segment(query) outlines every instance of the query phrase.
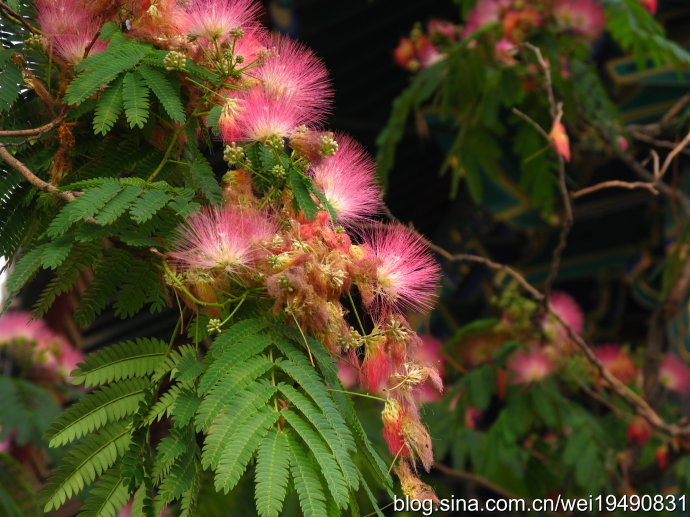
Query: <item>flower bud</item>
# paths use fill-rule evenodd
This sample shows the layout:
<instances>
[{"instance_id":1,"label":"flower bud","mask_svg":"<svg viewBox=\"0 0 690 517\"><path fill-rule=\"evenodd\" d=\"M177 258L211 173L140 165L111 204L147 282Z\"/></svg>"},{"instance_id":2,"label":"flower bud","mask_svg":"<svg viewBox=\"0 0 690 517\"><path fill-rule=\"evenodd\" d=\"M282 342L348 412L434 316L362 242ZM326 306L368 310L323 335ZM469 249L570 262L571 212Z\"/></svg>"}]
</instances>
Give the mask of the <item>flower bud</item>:
<instances>
[{"instance_id":1,"label":"flower bud","mask_svg":"<svg viewBox=\"0 0 690 517\"><path fill-rule=\"evenodd\" d=\"M184 70L186 63L186 57L183 53L176 51L170 51L165 57L163 62L166 69L170 71L175 70Z\"/></svg>"}]
</instances>

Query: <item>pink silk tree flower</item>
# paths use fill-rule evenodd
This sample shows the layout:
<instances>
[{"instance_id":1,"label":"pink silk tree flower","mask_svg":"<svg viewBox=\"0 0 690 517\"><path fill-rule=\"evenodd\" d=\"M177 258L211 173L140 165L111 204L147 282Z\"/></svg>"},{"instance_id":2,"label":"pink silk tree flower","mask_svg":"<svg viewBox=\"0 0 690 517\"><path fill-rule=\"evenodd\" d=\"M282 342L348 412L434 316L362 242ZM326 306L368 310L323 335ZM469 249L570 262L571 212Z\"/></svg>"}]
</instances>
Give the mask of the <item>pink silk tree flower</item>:
<instances>
[{"instance_id":1,"label":"pink silk tree flower","mask_svg":"<svg viewBox=\"0 0 690 517\"><path fill-rule=\"evenodd\" d=\"M512 0L479 0L467 16L465 27L462 33L462 37L465 38L477 30L490 23L494 23L500 21L504 11L508 9L512 4Z\"/></svg>"},{"instance_id":2,"label":"pink silk tree flower","mask_svg":"<svg viewBox=\"0 0 690 517\"><path fill-rule=\"evenodd\" d=\"M598 0L558 0L553 7L553 15L560 26L574 31L581 34L590 39L593 39L600 35L604 29L606 22L605 14L603 6Z\"/></svg>"},{"instance_id":3,"label":"pink silk tree flower","mask_svg":"<svg viewBox=\"0 0 690 517\"><path fill-rule=\"evenodd\" d=\"M170 256L177 260L182 269L223 269L230 274L235 274L244 268L250 268L260 249L260 242L271 239L275 234L275 228L269 220L257 211L243 210L227 207L206 207L189 218L181 229L179 241Z\"/></svg>"},{"instance_id":4,"label":"pink silk tree flower","mask_svg":"<svg viewBox=\"0 0 690 517\"><path fill-rule=\"evenodd\" d=\"M265 93L268 97L285 99L297 106L315 120L320 120L330 111L333 92L327 69L321 60L309 49L298 42L284 36L274 36L267 44L268 50L268 56L262 65L251 70L250 75L259 81Z\"/></svg>"},{"instance_id":5,"label":"pink silk tree flower","mask_svg":"<svg viewBox=\"0 0 690 517\"><path fill-rule=\"evenodd\" d=\"M516 352L510 356L507 365L512 374L512 382L515 384L529 384L536 383L541 381L553 373L553 364L551 360L542 350L536 349Z\"/></svg>"},{"instance_id":6,"label":"pink silk tree flower","mask_svg":"<svg viewBox=\"0 0 690 517\"><path fill-rule=\"evenodd\" d=\"M79 0L63 0L59 2L47 0L43 0L37 3L38 23L46 40L47 45L68 63L76 64L84 59L86 50L100 30L102 25L101 20L90 14ZM108 44L102 40L96 40L89 50L89 55L104 51Z\"/></svg>"},{"instance_id":7,"label":"pink silk tree flower","mask_svg":"<svg viewBox=\"0 0 690 517\"><path fill-rule=\"evenodd\" d=\"M690 366L674 354L668 353L661 364L659 370L659 380L668 390L673 391L681 395L686 395L690 394Z\"/></svg>"},{"instance_id":8,"label":"pink silk tree flower","mask_svg":"<svg viewBox=\"0 0 690 517\"><path fill-rule=\"evenodd\" d=\"M640 0L640 2L644 8L652 14L652 15L656 14L657 8L657 4L658 4L657 0Z\"/></svg>"},{"instance_id":9,"label":"pink silk tree flower","mask_svg":"<svg viewBox=\"0 0 690 517\"><path fill-rule=\"evenodd\" d=\"M555 120L550 131L549 135L553 142L556 152L563 157L563 161L569 162L571 157L569 138L564 126L559 120Z\"/></svg>"},{"instance_id":10,"label":"pink silk tree flower","mask_svg":"<svg viewBox=\"0 0 690 517\"><path fill-rule=\"evenodd\" d=\"M606 344L598 346L595 350L595 353L598 360L616 377L622 382L627 384L633 381L637 375L637 370L632 360L628 355L619 345L613 344Z\"/></svg>"},{"instance_id":11,"label":"pink silk tree flower","mask_svg":"<svg viewBox=\"0 0 690 517\"><path fill-rule=\"evenodd\" d=\"M367 230L363 230L363 245L369 257L377 261L374 294L374 311L379 313L410 310L415 311L423 311L431 308L439 282L440 269L429 250L418 235L403 225L383 225Z\"/></svg>"},{"instance_id":12,"label":"pink silk tree flower","mask_svg":"<svg viewBox=\"0 0 690 517\"><path fill-rule=\"evenodd\" d=\"M550 297L549 304L553 311L557 313L566 324L571 327L574 332L578 334L582 334L584 327L584 317L582 311L576 301L569 295L563 292L553 291ZM560 330L561 335L565 338L568 336L567 331L558 323L554 323Z\"/></svg>"},{"instance_id":13,"label":"pink silk tree flower","mask_svg":"<svg viewBox=\"0 0 690 517\"><path fill-rule=\"evenodd\" d=\"M236 140L260 141L264 142L272 138L286 138L299 127L305 125L310 125L316 121L314 115L307 110L296 105L286 98L276 98L269 96L259 87L255 87L250 90L240 99L241 107L231 131L227 128L220 127L225 142L229 143ZM235 140L228 139L231 133Z\"/></svg>"},{"instance_id":14,"label":"pink silk tree flower","mask_svg":"<svg viewBox=\"0 0 690 517\"><path fill-rule=\"evenodd\" d=\"M256 26L256 20L261 10L260 4L255 0L191 0L186 8L183 23L187 33L192 36L203 38L209 41L224 39L233 31L239 29L243 31L250 30Z\"/></svg>"},{"instance_id":15,"label":"pink silk tree flower","mask_svg":"<svg viewBox=\"0 0 690 517\"><path fill-rule=\"evenodd\" d=\"M360 222L382 212L381 192L375 180L375 163L362 146L350 137L343 135L336 135L335 139L338 144L338 150L334 156L327 157L314 167L311 172L315 184L324 194L326 198L336 210L339 222L346 224Z\"/></svg>"}]
</instances>

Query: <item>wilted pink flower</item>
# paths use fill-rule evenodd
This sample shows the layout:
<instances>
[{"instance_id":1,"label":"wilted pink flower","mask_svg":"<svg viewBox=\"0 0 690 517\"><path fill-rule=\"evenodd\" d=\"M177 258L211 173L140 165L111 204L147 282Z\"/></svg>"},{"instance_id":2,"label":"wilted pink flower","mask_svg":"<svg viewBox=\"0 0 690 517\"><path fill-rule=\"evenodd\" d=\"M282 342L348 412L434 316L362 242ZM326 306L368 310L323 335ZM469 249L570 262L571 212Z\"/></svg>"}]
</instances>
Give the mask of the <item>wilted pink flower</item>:
<instances>
[{"instance_id":1,"label":"wilted pink flower","mask_svg":"<svg viewBox=\"0 0 690 517\"><path fill-rule=\"evenodd\" d=\"M354 366L343 360L341 360L336 363L338 370L338 376L344 387L349 390L356 386L358 378L358 370Z\"/></svg>"},{"instance_id":2,"label":"wilted pink flower","mask_svg":"<svg viewBox=\"0 0 690 517\"><path fill-rule=\"evenodd\" d=\"M394 58L397 64L403 68L414 71L414 69L418 68L418 63L415 59L415 48L411 38L402 38L394 51ZM415 65L410 66L414 59Z\"/></svg>"},{"instance_id":3,"label":"wilted pink flower","mask_svg":"<svg viewBox=\"0 0 690 517\"><path fill-rule=\"evenodd\" d=\"M682 395L686 395L690 394L690 367L683 361L674 354L668 353L661 364L659 371L659 381L668 389Z\"/></svg>"},{"instance_id":4,"label":"wilted pink flower","mask_svg":"<svg viewBox=\"0 0 690 517\"><path fill-rule=\"evenodd\" d=\"M553 123L549 136L553 141L556 152L561 155L566 162L569 162L571 157L569 138L564 126L560 121L556 120Z\"/></svg>"},{"instance_id":5,"label":"wilted pink flower","mask_svg":"<svg viewBox=\"0 0 690 517\"><path fill-rule=\"evenodd\" d=\"M80 62L85 56L85 51L101 28L102 22L90 14L79 0L64 0L60 1L42 0L37 3L38 23L49 46L67 62L73 64ZM90 55L107 49L107 42L97 39L90 50Z\"/></svg>"},{"instance_id":6,"label":"wilted pink flower","mask_svg":"<svg viewBox=\"0 0 690 517\"><path fill-rule=\"evenodd\" d=\"M553 291L551 295L549 303L553 311L557 313L564 322L576 333L581 334L584 327L584 316L577 302L569 295L563 292ZM562 327L560 330L564 338L567 337L567 332Z\"/></svg>"},{"instance_id":7,"label":"wilted pink flower","mask_svg":"<svg viewBox=\"0 0 690 517\"><path fill-rule=\"evenodd\" d=\"M433 18L428 21L427 26L427 33L432 37L436 34L440 34L446 37L451 41L455 41L457 38L457 26L450 21L441 19Z\"/></svg>"},{"instance_id":8,"label":"wilted pink flower","mask_svg":"<svg viewBox=\"0 0 690 517\"><path fill-rule=\"evenodd\" d=\"M479 0L467 17L465 27L462 33L463 39L472 33L490 23L500 22L503 12L511 6L513 0Z\"/></svg>"},{"instance_id":9,"label":"wilted pink flower","mask_svg":"<svg viewBox=\"0 0 690 517\"><path fill-rule=\"evenodd\" d=\"M598 360L616 377L622 382L626 384L634 380L636 373L636 368L631 359L621 347L615 344L605 344L596 348L595 353Z\"/></svg>"},{"instance_id":10,"label":"wilted pink flower","mask_svg":"<svg viewBox=\"0 0 690 517\"><path fill-rule=\"evenodd\" d=\"M509 369L513 374L512 382L516 384L529 384L538 382L550 375L553 371L553 365L551 360L542 350L536 349L526 351L519 351L512 354L508 361L507 365Z\"/></svg>"},{"instance_id":11,"label":"wilted pink flower","mask_svg":"<svg viewBox=\"0 0 690 517\"><path fill-rule=\"evenodd\" d=\"M439 378L442 378L445 372L445 364L442 357L443 344L440 340L430 335L426 334L420 336L421 341L421 345L414 350L412 359L421 365L434 368L438 372ZM422 403L439 401L443 395L430 379L427 381L417 387L414 392L417 399Z\"/></svg>"},{"instance_id":12,"label":"wilted pink flower","mask_svg":"<svg viewBox=\"0 0 690 517\"><path fill-rule=\"evenodd\" d=\"M382 208L381 192L374 179L375 163L365 150L353 139L344 135L337 135L338 150L335 155L324 159L316 166L312 170L315 185L322 190L327 199L337 211L338 221L345 223L357 222L379 213Z\"/></svg>"},{"instance_id":13,"label":"wilted pink flower","mask_svg":"<svg viewBox=\"0 0 690 517\"><path fill-rule=\"evenodd\" d=\"M260 81L266 95L275 98L282 98L297 106L316 120L322 118L330 109L330 104L333 94L328 72L322 61L309 49L301 44L284 36L276 36L268 43L269 51L268 59L261 66L251 70L251 75Z\"/></svg>"},{"instance_id":14,"label":"wilted pink flower","mask_svg":"<svg viewBox=\"0 0 690 517\"><path fill-rule=\"evenodd\" d=\"M558 0L555 4L553 10L554 17L562 27L573 30L591 39L595 38L603 31L606 22L604 8L598 0Z\"/></svg>"},{"instance_id":15,"label":"wilted pink flower","mask_svg":"<svg viewBox=\"0 0 690 517\"><path fill-rule=\"evenodd\" d=\"M385 345L385 340L376 339L378 340L370 340L365 347L365 352L360 371L360 384L367 390L373 393L378 393L385 385L391 372L391 364L390 357L386 354Z\"/></svg>"},{"instance_id":16,"label":"wilted pink flower","mask_svg":"<svg viewBox=\"0 0 690 517\"><path fill-rule=\"evenodd\" d=\"M188 34L210 40L225 39L233 29L241 29L245 30L252 29L256 23L256 19L261 9L260 4L254 0L191 0L185 10L184 25Z\"/></svg>"},{"instance_id":17,"label":"wilted pink flower","mask_svg":"<svg viewBox=\"0 0 690 517\"><path fill-rule=\"evenodd\" d=\"M657 0L640 0L640 2L644 8L650 12L652 14L656 14L657 8Z\"/></svg>"},{"instance_id":18,"label":"wilted pink flower","mask_svg":"<svg viewBox=\"0 0 690 517\"><path fill-rule=\"evenodd\" d=\"M478 409L474 407L468 407L465 412L464 421L465 425L468 429L475 430L483 415L483 412Z\"/></svg>"},{"instance_id":19,"label":"wilted pink flower","mask_svg":"<svg viewBox=\"0 0 690 517\"><path fill-rule=\"evenodd\" d=\"M271 238L276 233L273 225L260 213L250 210L241 210L228 207L207 207L190 217L180 231L180 238L174 250L170 255L184 268L194 268L209 269L222 268L229 273L235 273L242 268L250 267L257 254L260 242Z\"/></svg>"},{"instance_id":20,"label":"wilted pink flower","mask_svg":"<svg viewBox=\"0 0 690 517\"><path fill-rule=\"evenodd\" d=\"M264 141L272 137L286 138L300 126L313 124L316 120L315 115L302 107L296 105L286 98L277 98L269 96L259 87L254 87L238 100L235 109L236 113L231 124L219 124L224 141L231 142L239 140Z\"/></svg>"},{"instance_id":21,"label":"wilted pink flower","mask_svg":"<svg viewBox=\"0 0 690 517\"><path fill-rule=\"evenodd\" d=\"M377 260L375 295L375 310L382 312L390 309L401 310L428 310L432 305L439 279L439 266L419 236L409 229L401 225L392 225L388 226L379 226L364 232L363 245L370 257Z\"/></svg>"},{"instance_id":22,"label":"wilted pink flower","mask_svg":"<svg viewBox=\"0 0 690 517\"><path fill-rule=\"evenodd\" d=\"M519 47L509 39L504 37L500 41L496 43L495 48L496 57L499 61L508 66L513 66L518 62L515 58Z\"/></svg>"}]
</instances>

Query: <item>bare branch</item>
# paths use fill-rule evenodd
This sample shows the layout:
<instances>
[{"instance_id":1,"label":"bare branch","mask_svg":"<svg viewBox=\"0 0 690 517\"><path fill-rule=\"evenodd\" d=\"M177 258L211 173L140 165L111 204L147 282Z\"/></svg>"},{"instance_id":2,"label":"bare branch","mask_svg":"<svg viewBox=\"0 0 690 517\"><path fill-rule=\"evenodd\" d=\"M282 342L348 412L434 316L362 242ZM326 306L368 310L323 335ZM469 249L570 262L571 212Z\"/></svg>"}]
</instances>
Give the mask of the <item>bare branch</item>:
<instances>
[{"instance_id":1,"label":"bare branch","mask_svg":"<svg viewBox=\"0 0 690 517\"><path fill-rule=\"evenodd\" d=\"M601 190L609 188L614 188L637 189L639 188L648 190L651 194L658 195L659 192L653 183L645 182L628 182L617 180L610 180L587 187L572 193L572 198L576 199Z\"/></svg>"},{"instance_id":2,"label":"bare branch","mask_svg":"<svg viewBox=\"0 0 690 517\"><path fill-rule=\"evenodd\" d=\"M54 194L64 200L70 202L76 198L76 193L69 191L60 191L53 185L46 182L37 176L23 163L16 158L6 149L5 145L0 143L0 158L17 171L31 184L43 192Z\"/></svg>"},{"instance_id":3,"label":"bare branch","mask_svg":"<svg viewBox=\"0 0 690 517\"><path fill-rule=\"evenodd\" d=\"M49 131L60 125L65 120L65 115L63 114L45 125L34 128L15 130L0 130L0 138L5 137L12 137L35 136L40 135Z\"/></svg>"},{"instance_id":4,"label":"bare branch","mask_svg":"<svg viewBox=\"0 0 690 517\"><path fill-rule=\"evenodd\" d=\"M5 12L6 16L13 21L22 25L28 30L34 34L39 34L42 32L34 27L18 13L15 11L4 2L0 1L0 10Z\"/></svg>"}]
</instances>

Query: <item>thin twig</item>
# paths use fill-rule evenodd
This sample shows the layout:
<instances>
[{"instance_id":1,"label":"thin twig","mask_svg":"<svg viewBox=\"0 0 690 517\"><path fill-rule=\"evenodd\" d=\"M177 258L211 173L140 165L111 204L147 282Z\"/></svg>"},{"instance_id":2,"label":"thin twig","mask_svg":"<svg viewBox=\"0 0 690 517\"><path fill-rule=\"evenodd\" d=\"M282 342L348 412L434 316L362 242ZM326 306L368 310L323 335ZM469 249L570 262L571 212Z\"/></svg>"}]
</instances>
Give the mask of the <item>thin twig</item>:
<instances>
[{"instance_id":1,"label":"thin twig","mask_svg":"<svg viewBox=\"0 0 690 517\"><path fill-rule=\"evenodd\" d=\"M9 19L24 26L26 29L35 34L41 34L41 31L34 27L30 24L23 18L21 14L15 11L4 2L0 1L0 10L5 11L5 12Z\"/></svg>"},{"instance_id":2,"label":"thin twig","mask_svg":"<svg viewBox=\"0 0 690 517\"><path fill-rule=\"evenodd\" d=\"M659 175L655 175L658 179L662 179L665 174L670 166L672 162L678 154L690 144L690 131L684 138L667 156L658 174Z\"/></svg>"},{"instance_id":3,"label":"thin twig","mask_svg":"<svg viewBox=\"0 0 690 517\"><path fill-rule=\"evenodd\" d=\"M34 128L14 130L0 130L0 138L7 137L12 137L35 136L48 132L61 124L65 120L65 115L63 114L47 124Z\"/></svg>"},{"instance_id":4,"label":"thin twig","mask_svg":"<svg viewBox=\"0 0 690 517\"><path fill-rule=\"evenodd\" d=\"M637 189L639 188L648 190L652 194L657 195L659 192L653 183L645 182L629 182L617 180L610 180L581 189L572 193L572 198L575 199L608 188L614 188Z\"/></svg>"},{"instance_id":5,"label":"thin twig","mask_svg":"<svg viewBox=\"0 0 690 517\"><path fill-rule=\"evenodd\" d=\"M6 148L4 144L0 143L0 158L17 171L31 184L43 192L53 194L62 199L69 202L74 201L78 193L70 191L61 191L53 185L43 180L34 174L27 166L12 155Z\"/></svg>"},{"instance_id":6,"label":"thin twig","mask_svg":"<svg viewBox=\"0 0 690 517\"><path fill-rule=\"evenodd\" d=\"M524 120L543 136L545 140L551 144L552 141L549 135L539 124L526 114L517 108L513 107L512 112Z\"/></svg>"}]
</instances>

